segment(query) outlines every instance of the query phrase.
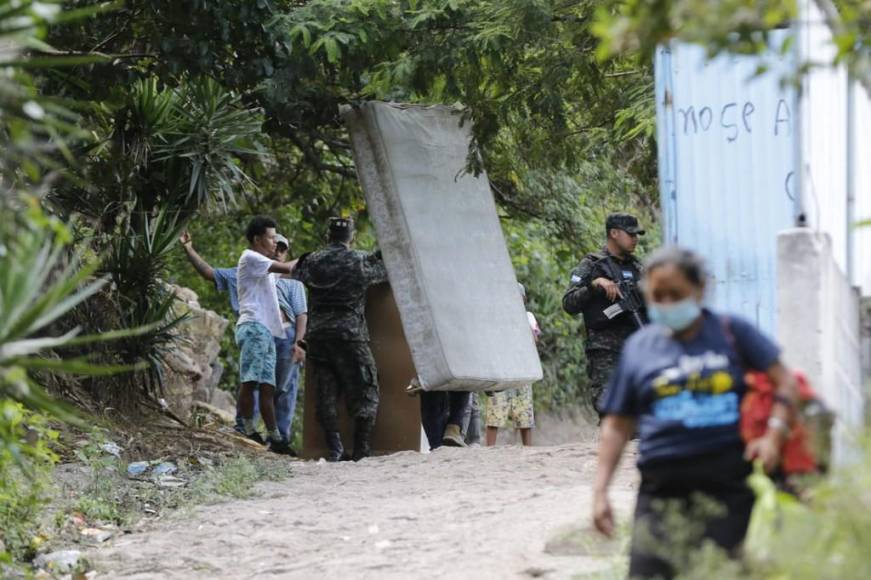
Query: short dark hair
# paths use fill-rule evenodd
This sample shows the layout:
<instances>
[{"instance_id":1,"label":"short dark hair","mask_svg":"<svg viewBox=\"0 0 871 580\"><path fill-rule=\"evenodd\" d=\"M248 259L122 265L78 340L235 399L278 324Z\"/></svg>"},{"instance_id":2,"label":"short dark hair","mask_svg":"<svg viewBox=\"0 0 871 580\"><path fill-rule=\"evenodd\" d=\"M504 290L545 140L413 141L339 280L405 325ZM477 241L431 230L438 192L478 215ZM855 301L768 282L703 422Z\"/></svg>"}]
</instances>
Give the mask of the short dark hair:
<instances>
[{"instance_id":1,"label":"short dark hair","mask_svg":"<svg viewBox=\"0 0 871 580\"><path fill-rule=\"evenodd\" d=\"M655 269L669 265L673 265L677 267L690 283L698 287L704 287L708 276L704 260L701 256L690 250L676 246L666 246L655 251L645 262L645 270L648 275Z\"/></svg>"},{"instance_id":2,"label":"short dark hair","mask_svg":"<svg viewBox=\"0 0 871 580\"><path fill-rule=\"evenodd\" d=\"M249 243L253 243L255 237L264 235L269 227L270 228L277 229L277 223L272 218L265 216L255 216L249 223L246 230L246 237Z\"/></svg>"}]
</instances>

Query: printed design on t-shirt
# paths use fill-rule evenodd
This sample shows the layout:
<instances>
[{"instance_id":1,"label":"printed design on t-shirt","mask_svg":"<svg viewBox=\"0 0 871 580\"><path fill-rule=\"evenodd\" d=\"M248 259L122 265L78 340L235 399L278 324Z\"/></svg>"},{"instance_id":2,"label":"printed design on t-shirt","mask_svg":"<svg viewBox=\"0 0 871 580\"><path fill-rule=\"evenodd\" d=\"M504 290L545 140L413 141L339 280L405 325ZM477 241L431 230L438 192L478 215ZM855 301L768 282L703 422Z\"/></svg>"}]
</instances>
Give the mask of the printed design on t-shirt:
<instances>
[{"instance_id":1,"label":"printed design on t-shirt","mask_svg":"<svg viewBox=\"0 0 871 580\"><path fill-rule=\"evenodd\" d=\"M733 424L739 420L739 396L734 390L735 382L729 370L729 358L725 355L709 351L700 355L684 355L679 358L677 365L665 369L652 381L652 388L655 400L652 406L654 416L659 420L680 422L687 428L697 428L712 427Z\"/></svg>"}]
</instances>

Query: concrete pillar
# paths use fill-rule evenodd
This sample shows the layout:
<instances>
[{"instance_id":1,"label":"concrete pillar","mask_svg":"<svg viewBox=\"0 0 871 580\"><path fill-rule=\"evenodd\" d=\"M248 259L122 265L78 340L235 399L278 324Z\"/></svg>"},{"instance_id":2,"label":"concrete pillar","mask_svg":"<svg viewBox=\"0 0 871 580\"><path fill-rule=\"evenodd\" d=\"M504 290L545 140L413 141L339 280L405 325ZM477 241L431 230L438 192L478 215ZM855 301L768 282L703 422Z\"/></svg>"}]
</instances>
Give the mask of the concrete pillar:
<instances>
[{"instance_id":1,"label":"concrete pillar","mask_svg":"<svg viewBox=\"0 0 871 580\"><path fill-rule=\"evenodd\" d=\"M834 260L831 241L828 235L804 227L782 231L778 236L777 260L778 294L777 336L784 349L784 361L790 366L804 371L814 387L837 416L833 440L833 462L842 465L856 451L856 436L863 426L865 397L862 381L860 347L859 293L849 282Z\"/></svg>"}]
</instances>

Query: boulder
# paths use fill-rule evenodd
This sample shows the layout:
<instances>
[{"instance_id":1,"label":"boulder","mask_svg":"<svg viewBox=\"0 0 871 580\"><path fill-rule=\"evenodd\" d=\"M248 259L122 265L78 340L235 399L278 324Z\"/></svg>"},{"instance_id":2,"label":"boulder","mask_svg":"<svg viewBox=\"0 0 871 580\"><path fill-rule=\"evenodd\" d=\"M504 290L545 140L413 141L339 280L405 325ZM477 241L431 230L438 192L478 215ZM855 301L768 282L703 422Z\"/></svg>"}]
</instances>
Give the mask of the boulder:
<instances>
[{"instance_id":1,"label":"boulder","mask_svg":"<svg viewBox=\"0 0 871 580\"><path fill-rule=\"evenodd\" d=\"M192 289L176 286L169 286L176 298L176 310L179 314L187 311L191 317L178 327L179 339L172 350L166 355L165 380L164 385L167 401L173 412L183 418L189 418L194 401L210 402L220 377L220 371L215 379L216 369L220 369L219 355L221 339L230 321L215 313L200 306L196 293Z\"/></svg>"},{"instance_id":2,"label":"boulder","mask_svg":"<svg viewBox=\"0 0 871 580\"><path fill-rule=\"evenodd\" d=\"M219 423L227 425L233 425L235 422L235 409L232 413L216 407L207 403L196 401L193 406L194 412L200 415L206 423Z\"/></svg>"},{"instance_id":3,"label":"boulder","mask_svg":"<svg viewBox=\"0 0 871 580\"><path fill-rule=\"evenodd\" d=\"M236 409L236 400L229 392L219 389L214 389L211 394L211 400L208 402L214 407L235 415Z\"/></svg>"},{"instance_id":4,"label":"boulder","mask_svg":"<svg viewBox=\"0 0 871 580\"><path fill-rule=\"evenodd\" d=\"M34 560L34 565L39 568L58 574L70 574L82 568L85 564L81 552L76 550L63 550L59 551L40 555Z\"/></svg>"}]
</instances>

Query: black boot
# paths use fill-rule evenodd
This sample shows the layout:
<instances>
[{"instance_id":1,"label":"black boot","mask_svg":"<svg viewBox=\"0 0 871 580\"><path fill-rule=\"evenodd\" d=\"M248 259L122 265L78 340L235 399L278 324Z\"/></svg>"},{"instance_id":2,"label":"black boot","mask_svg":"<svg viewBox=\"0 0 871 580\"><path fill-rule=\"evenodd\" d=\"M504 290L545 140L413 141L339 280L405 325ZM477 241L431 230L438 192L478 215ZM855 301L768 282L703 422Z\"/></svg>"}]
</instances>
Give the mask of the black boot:
<instances>
[{"instance_id":1,"label":"black boot","mask_svg":"<svg viewBox=\"0 0 871 580\"><path fill-rule=\"evenodd\" d=\"M357 419L355 423L354 450L352 458L355 462L367 457L371 456L372 452L370 442L371 435L374 428L374 420L368 419Z\"/></svg>"},{"instance_id":2,"label":"black boot","mask_svg":"<svg viewBox=\"0 0 871 580\"><path fill-rule=\"evenodd\" d=\"M340 434L339 432L331 431L327 431L325 434L327 445L329 451L326 460L330 462L337 462L342 460L344 452Z\"/></svg>"}]
</instances>

